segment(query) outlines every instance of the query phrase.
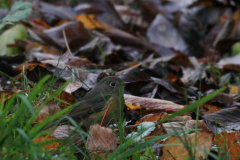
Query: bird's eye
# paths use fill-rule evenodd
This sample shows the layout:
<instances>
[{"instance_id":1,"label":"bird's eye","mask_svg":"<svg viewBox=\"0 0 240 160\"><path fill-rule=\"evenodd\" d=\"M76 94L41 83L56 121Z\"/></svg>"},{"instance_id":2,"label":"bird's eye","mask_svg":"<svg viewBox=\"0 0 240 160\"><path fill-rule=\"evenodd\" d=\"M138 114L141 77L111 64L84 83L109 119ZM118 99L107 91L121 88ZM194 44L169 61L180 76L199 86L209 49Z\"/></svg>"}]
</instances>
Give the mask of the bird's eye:
<instances>
[{"instance_id":1,"label":"bird's eye","mask_svg":"<svg viewBox=\"0 0 240 160\"><path fill-rule=\"evenodd\" d=\"M112 83L111 81L110 86L115 87L116 84L113 82Z\"/></svg>"}]
</instances>

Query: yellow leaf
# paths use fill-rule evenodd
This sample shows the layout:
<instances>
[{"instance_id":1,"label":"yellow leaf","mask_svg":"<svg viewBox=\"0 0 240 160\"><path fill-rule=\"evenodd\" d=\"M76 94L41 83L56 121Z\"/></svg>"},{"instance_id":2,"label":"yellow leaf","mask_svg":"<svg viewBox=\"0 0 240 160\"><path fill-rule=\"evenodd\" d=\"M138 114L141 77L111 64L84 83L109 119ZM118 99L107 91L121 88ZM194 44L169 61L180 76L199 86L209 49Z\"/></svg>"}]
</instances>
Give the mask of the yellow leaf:
<instances>
[{"instance_id":1,"label":"yellow leaf","mask_svg":"<svg viewBox=\"0 0 240 160\"><path fill-rule=\"evenodd\" d=\"M96 17L92 14L87 15L81 14L78 15L74 18L76 19L74 20L82 22L85 27L91 30L95 29L106 30L109 28L106 26L104 26L97 21Z\"/></svg>"},{"instance_id":2,"label":"yellow leaf","mask_svg":"<svg viewBox=\"0 0 240 160\"><path fill-rule=\"evenodd\" d=\"M128 110L133 109L131 110L141 109L141 108L140 104L136 105L134 105L131 103L127 103L126 105L128 108Z\"/></svg>"},{"instance_id":3,"label":"yellow leaf","mask_svg":"<svg viewBox=\"0 0 240 160\"><path fill-rule=\"evenodd\" d=\"M239 88L236 86L229 85L229 90L230 88L229 94L238 94L238 92Z\"/></svg>"}]
</instances>

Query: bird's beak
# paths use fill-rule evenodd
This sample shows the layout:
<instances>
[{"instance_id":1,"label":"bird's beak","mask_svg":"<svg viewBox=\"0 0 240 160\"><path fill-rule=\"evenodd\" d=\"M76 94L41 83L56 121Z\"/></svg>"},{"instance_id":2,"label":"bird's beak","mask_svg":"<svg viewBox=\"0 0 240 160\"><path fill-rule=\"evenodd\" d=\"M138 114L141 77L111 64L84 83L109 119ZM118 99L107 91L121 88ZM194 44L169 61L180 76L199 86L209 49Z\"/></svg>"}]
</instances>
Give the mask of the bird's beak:
<instances>
[{"instance_id":1,"label":"bird's beak","mask_svg":"<svg viewBox=\"0 0 240 160\"><path fill-rule=\"evenodd\" d=\"M131 82L124 82L124 86L125 85L129 83Z\"/></svg>"},{"instance_id":2,"label":"bird's beak","mask_svg":"<svg viewBox=\"0 0 240 160\"><path fill-rule=\"evenodd\" d=\"M123 85L123 87L127 86L125 85L131 83L129 82L124 82Z\"/></svg>"}]
</instances>

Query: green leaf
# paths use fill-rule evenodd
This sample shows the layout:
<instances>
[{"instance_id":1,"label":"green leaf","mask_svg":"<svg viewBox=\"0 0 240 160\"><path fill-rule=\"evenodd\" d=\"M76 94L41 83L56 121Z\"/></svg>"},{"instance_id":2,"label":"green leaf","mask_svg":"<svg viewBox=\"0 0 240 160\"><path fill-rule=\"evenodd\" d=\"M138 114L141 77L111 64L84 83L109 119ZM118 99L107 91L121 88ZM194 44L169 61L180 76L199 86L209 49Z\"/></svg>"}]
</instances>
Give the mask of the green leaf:
<instances>
[{"instance_id":1,"label":"green leaf","mask_svg":"<svg viewBox=\"0 0 240 160\"><path fill-rule=\"evenodd\" d=\"M0 55L11 55L18 54L20 51L21 50L17 47L7 47L7 44L10 44L15 43L16 40L22 40L26 38L27 38L27 33L26 28L22 25L19 24L9 29L3 33L0 37Z\"/></svg>"},{"instance_id":2,"label":"green leaf","mask_svg":"<svg viewBox=\"0 0 240 160\"><path fill-rule=\"evenodd\" d=\"M27 2L26 2L19 1L15 2L7 16L2 19L2 22L17 22L26 18L30 15L32 10L31 7L31 3Z\"/></svg>"},{"instance_id":3,"label":"green leaf","mask_svg":"<svg viewBox=\"0 0 240 160\"><path fill-rule=\"evenodd\" d=\"M231 55L232 57L238 55L240 52L240 42L235 42L237 43L234 43L231 49Z\"/></svg>"},{"instance_id":4,"label":"green leaf","mask_svg":"<svg viewBox=\"0 0 240 160\"><path fill-rule=\"evenodd\" d=\"M156 127L155 128L155 123L151 122L144 122L138 125L140 126L136 127L138 128L138 132L133 132L129 134L128 134L126 138L129 139L133 137L135 137L134 140L136 142L140 141L142 138L150 134Z\"/></svg>"}]
</instances>

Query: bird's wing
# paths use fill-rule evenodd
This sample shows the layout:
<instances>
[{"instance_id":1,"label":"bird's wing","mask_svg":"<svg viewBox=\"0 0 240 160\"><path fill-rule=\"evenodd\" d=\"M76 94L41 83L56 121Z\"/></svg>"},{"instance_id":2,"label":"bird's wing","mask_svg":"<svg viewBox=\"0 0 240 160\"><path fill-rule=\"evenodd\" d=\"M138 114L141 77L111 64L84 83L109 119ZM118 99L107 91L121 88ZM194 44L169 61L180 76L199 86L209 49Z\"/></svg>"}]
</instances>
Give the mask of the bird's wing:
<instances>
[{"instance_id":1,"label":"bird's wing","mask_svg":"<svg viewBox=\"0 0 240 160\"><path fill-rule=\"evenodd\" d=\"M91 114L96 113L102 110L106 107L107 107L107 102L106 102L101 98L103 97L93 97L93 98L81 101L79 105L75 107L69 112L67 116L71 117L72 118L77 122L79 122L85 117ZM61 122L63 123L67 120L65 120ZM105 98L107 98L106 96Z\"/></svg>"}]
</instances>

